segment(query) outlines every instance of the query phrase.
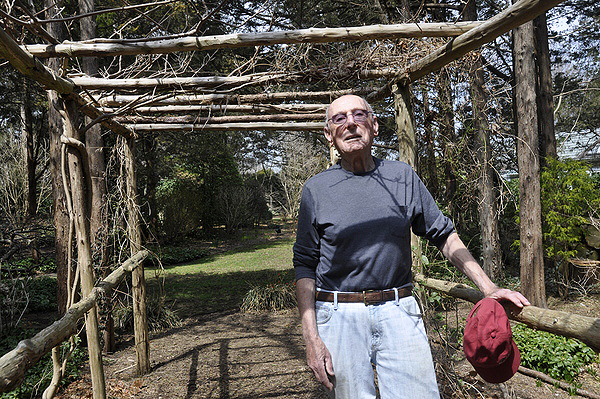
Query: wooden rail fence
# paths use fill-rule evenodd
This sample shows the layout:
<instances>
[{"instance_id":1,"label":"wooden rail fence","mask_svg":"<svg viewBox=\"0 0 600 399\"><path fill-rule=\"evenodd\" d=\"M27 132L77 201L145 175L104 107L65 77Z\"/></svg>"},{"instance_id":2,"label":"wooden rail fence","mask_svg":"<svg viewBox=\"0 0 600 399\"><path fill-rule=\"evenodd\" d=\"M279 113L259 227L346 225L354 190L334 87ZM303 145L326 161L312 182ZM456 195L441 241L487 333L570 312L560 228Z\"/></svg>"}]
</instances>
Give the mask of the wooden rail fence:
<instances>
[{"instance_id":1,"label":"wooden rail fence","mask_svg":"<svg viewBox=\"0 0 600 399\"><path fill-rule=\"evenodd\" d=\"M23 340L11 351L0 357L0 393L7 392L18 386L24 378L26 371L38 362L40 358L51 351L55 347L72 335L76 330L78 320L95 305L99 297L103 295L110 295L124 277L126 272L131 272L146 258L149 253L146 249L138 252L123 263L108 276L93 288L90 294L69 308L63 317L41 331L32 338Z\"/></svg>"}]
</instances>

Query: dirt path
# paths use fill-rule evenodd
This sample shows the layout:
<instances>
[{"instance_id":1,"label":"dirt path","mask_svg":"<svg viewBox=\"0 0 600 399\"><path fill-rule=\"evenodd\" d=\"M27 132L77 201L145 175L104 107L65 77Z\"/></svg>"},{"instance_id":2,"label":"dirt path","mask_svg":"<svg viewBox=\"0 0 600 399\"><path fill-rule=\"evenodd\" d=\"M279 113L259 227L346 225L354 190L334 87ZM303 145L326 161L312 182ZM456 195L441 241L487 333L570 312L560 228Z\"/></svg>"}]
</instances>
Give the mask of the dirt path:
<instances>
[{"instance_id":1,"label":"dirt path","mask_svg":"<svg viewBox=\"0 0 600 399\"><path fill-rule=\"evenodd\" d=\"M130 343L115 353L105 357L105 370L110 396L121 398L155 399L188 398L326 398L312 377L304 363L303 347L296 312L252 314L243 313L221 314L185 323L182 327L152 336L150 347L152 372L142 378L135 378L135 353ZM80 398L87 384L83 381L59 397L64 399L74 397ZM78 391L77 396L70 396L72 391Z\"/></svg>"},{"instance_id":2,"label":"dirt path","mask_svg":"<svg viewBox=\"0 0 600 399\"><path fill-rule=\"evenodd\" d=\"M294 398L313 399L326 398L325 394L314 380L304 361L304 351L297 312L291 312L254 314L242 313L217 314L187 321L182 327L151 335L150 347L152 372L141 378L135 378L135 353L130 341L123 343L118 352L105 356L105 368L109 397L115 399L135 398L140 399L209 398L230 399L270 398L289 399ZM511 398L534 399L553 398L560 399L579 398L546 384L537 384L534 379L520 374L515 375L508 383L498 385L488 384L480 379L464 359L458 356L452 362L452 375L448 375L447 367L438 367L438 378L444 398ZM91 398L91 388L88 377L73 384L58 396L62 399L73 398ZM443 346L438 337L431 336L434 357L439 358Z\"/></svg>"}]
</instances>

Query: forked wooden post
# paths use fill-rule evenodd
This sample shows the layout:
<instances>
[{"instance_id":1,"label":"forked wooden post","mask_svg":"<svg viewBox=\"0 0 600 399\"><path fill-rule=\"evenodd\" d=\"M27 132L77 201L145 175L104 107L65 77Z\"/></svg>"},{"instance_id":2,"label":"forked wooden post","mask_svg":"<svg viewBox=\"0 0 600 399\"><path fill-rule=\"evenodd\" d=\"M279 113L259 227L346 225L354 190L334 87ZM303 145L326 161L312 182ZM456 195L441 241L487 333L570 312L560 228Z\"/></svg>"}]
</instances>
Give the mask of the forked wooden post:
<instances>
[{"instance_id":1,"label":"forked wooden post","mask_svg":"<svg viewBox=\"0 0 600 399\"><path fill-rule=\"evenodd\" d=\"M94 287L95 279L92 262L91 242L90 237L89 214L88 188L84 181L85 177L86 156L85 147L79 149L68 145L68 153L69 175L72 198L73 215L76 235L78 268L80 269L82 298L88 296ZM87 344L94 399L106 399L106 391L98 324L97 306L93 306L87 313L85 318ZM64 135L71 142L79 142L80 137L76 126L77 114L77 106L73 100L67 98L63 101Z\"/></svg>"}]
</instances>

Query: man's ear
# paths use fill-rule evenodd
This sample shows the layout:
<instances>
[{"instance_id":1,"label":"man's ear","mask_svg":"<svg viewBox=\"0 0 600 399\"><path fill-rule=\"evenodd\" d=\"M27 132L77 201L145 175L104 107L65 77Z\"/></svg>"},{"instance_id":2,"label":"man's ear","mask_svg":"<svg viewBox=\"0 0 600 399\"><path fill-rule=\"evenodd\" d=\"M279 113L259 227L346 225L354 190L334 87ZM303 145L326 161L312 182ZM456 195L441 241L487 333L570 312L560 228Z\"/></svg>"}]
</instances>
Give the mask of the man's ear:
<instances>
[{"instance_id":1,"label":"man's ear","mask_svg":"<svg viewBox=\"0 0 600 399\"><path fill-rule=\"evenodd\" d=\"M325 126L324 129L324 135L327 140L330 144L331 146L333 143L333 138L331 132L328 127L329 126Z\"/></svg>"},{"instance_id":2,"label":"man's ear","mask_svg":"<svg viewBox=\"0 0 600 399\"><path fill-rule=\"evenodd\" d=\"M378 136L378 131L379 127L377 119L377 116L373 115L373 128L374 136Z\"/></svg>"}]
</instances>

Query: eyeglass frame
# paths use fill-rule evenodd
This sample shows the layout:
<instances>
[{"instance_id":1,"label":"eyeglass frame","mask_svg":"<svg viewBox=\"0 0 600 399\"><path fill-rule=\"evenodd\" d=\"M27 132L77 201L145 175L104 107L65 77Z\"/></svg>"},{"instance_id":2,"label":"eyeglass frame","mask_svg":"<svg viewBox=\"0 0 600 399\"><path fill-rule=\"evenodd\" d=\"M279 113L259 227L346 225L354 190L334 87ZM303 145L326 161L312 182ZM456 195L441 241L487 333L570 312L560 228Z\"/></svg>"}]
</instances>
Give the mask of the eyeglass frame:
<instances>
[{"instance_id":1,"label":"eyeglass frame","mask_svg":"<svg viewBox=\"0 0 600 399\"><path fill-rule=\"evenodd\" d=\"M355 110L347 112L347 113L338 113L327 119L327 122L331 121L334 124L339 126L343 125L348 122L348 114L352 114L352 117L354 122L359 124L363 124L373 112L366 109L355 109ZM353 115L357 112L365 112L366 114L365 120L361 122L357 121L356 122L355 115ZM343 115L344 117L344 121L340 123L335 123L333 120L334 116L335 117L339 115Z\"/></svg>"}]
</instances>

